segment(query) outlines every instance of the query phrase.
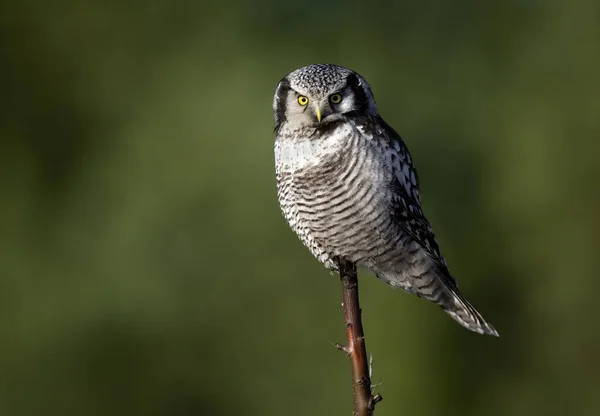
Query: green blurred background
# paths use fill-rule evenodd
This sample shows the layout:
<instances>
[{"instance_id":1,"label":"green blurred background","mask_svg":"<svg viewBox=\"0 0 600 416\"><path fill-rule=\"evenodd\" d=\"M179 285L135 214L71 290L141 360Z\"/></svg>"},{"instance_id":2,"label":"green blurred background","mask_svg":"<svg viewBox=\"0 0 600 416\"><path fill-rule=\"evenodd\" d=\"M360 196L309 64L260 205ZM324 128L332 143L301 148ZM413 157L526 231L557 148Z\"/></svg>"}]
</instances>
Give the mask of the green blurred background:
<instances>
[{"instance_id":1,"label":"green blurred background","mask_svg":"<svg viewBox=\"0 0 600 416\"><path fill-rule=\"evenodd\" d=\"M0 415L350 415L352 410L349 363L331 344L345 339L339 281L314 260L285 224L276 201L273 155L272 94L277 83L287 72L309 63L332 62L355 69L369 80L384 118L405 137L420 170L424 206L453 272L467 296L498 329L502 338L482 337L464 330L435 306L392 289L363 272L361 290L368 349L373 355L374 379L383 398L376 415L600 415L600 323L596 306L600 284L600 136L598 3L594 0L481 2L471 1L347 2L235 1L230 3L162 0L24 2L4 1L0 7L1 94L0 135Z\"/></svg>"}]
</instances>

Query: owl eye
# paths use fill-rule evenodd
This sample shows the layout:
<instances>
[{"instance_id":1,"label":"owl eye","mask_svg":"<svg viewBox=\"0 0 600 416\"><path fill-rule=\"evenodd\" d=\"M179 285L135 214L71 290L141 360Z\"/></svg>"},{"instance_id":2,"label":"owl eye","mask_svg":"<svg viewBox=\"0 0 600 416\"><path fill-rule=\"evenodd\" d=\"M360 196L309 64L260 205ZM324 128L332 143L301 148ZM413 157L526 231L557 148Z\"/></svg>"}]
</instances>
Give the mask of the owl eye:
<instances>
[{"instance_id":1,"label":"owl eye","mask_svg":"<svg viewBox=\"0 0 600 416\"><path fill-rule=\"evenodd\" d=\"M332 95L331 95L329 99L330 99L331 103L335 104L339 104L341 102L342 98L343 97L339 94L334 94Z\"/></svg>"},{"instance_id":2,"label":"owl eye","mask_svg":"<svg viewBox=\"0 0 600 416\"><path fill-rule=\"evenodd\" d=\"M304 96L299 96L298 99L298 103L302 106L306 106L308 103L308 98Z\"/></svg>"}]
</instances>

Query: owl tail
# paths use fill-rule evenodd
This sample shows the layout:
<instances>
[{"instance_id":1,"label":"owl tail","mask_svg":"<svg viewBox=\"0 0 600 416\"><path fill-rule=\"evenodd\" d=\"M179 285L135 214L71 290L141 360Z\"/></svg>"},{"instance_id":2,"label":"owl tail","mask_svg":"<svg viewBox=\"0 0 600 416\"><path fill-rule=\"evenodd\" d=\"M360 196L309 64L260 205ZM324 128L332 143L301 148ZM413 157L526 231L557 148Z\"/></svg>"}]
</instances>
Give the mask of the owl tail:
<instances>
[{"instance_id":1,"label":"owl tail","mask_svg":"<svg viewBox=\"0 0 600 416\"><path fill-rule=\"evenodd\" d=\"M393 273L386 273L371 266L378 277L395 287L401 287L411 293L435 303L448 313L453 319L466 328L480 334L499 336L498 332L494 329L470 303L458 289L454 279L450 276L446 270L440 271L429 269L428 272L422 273L411 279L412 283L407 290L406 285L402 283L406 278Z\"/></svg>"},{"instance_id":2,"label":"owl tail","mask_svg":"<svg viewBox=\"0 0 600 416\"><path fill-rule=\"evenodd\" d=\"M477 311L454 285L448 285L447 283L448 296L444 296L437 302L441 308L445 310L453 319L466 328L480 334L499 336L498 332L494 329L492 325L485 321L481 314Z\"/></svg>"}]
</instances>

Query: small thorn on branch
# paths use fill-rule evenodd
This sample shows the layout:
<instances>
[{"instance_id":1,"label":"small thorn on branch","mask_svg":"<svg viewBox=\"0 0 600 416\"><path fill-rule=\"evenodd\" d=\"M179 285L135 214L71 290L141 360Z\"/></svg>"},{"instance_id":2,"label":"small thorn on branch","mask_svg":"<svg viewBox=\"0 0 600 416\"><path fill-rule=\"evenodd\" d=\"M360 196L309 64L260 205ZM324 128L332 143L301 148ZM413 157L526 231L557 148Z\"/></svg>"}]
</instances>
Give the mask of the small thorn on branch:
<instances>
[{"instance_id":1,"label":"small thorn on branch","mask_svg":"<svg viewBox=\"0 0 600 416\"><path fill-rule=\"evenodd\" d=\"M369 402L369 409L374 410L376 404L382 401L383 399L383 397L379 394L377 394L371 398Z\"/></svg>"},{"instance_id":2,"label":"small thorn on branch","mask_svg":"<svg viewBox=\"0 0 600 416\"><path fill-rule=\"evenodd\" d=\"M347 346L339 343L336 343L335 346L335 348L339 350L344 352L345 354L349 356L351 353L351 352Z\"/></svg>"}]
</instances>

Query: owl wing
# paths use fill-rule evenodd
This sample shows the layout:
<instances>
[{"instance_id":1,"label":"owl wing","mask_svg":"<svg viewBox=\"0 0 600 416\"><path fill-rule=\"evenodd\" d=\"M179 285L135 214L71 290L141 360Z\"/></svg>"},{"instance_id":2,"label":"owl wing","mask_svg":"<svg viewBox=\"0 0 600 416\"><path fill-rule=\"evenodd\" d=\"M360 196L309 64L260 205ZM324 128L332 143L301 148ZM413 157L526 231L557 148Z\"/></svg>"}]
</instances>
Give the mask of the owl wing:
<instances>
[{"instance_id":1,"label":"owl wing","mask_svg":"<svg viewBox=\"0 0 600 416\"><path fill-rule=\"evenodd\" d=\"M381 135L385 144L388 161L394 173L390 185L392 193L391 204L392 216L401 229L423 248L434 262L455 285L457 284L447 271L446 262L440 251L439 247L432 229L422 210L420 197L418 176L408 149L400 136L381 119Z\"/></svg>"}]
</instances>

